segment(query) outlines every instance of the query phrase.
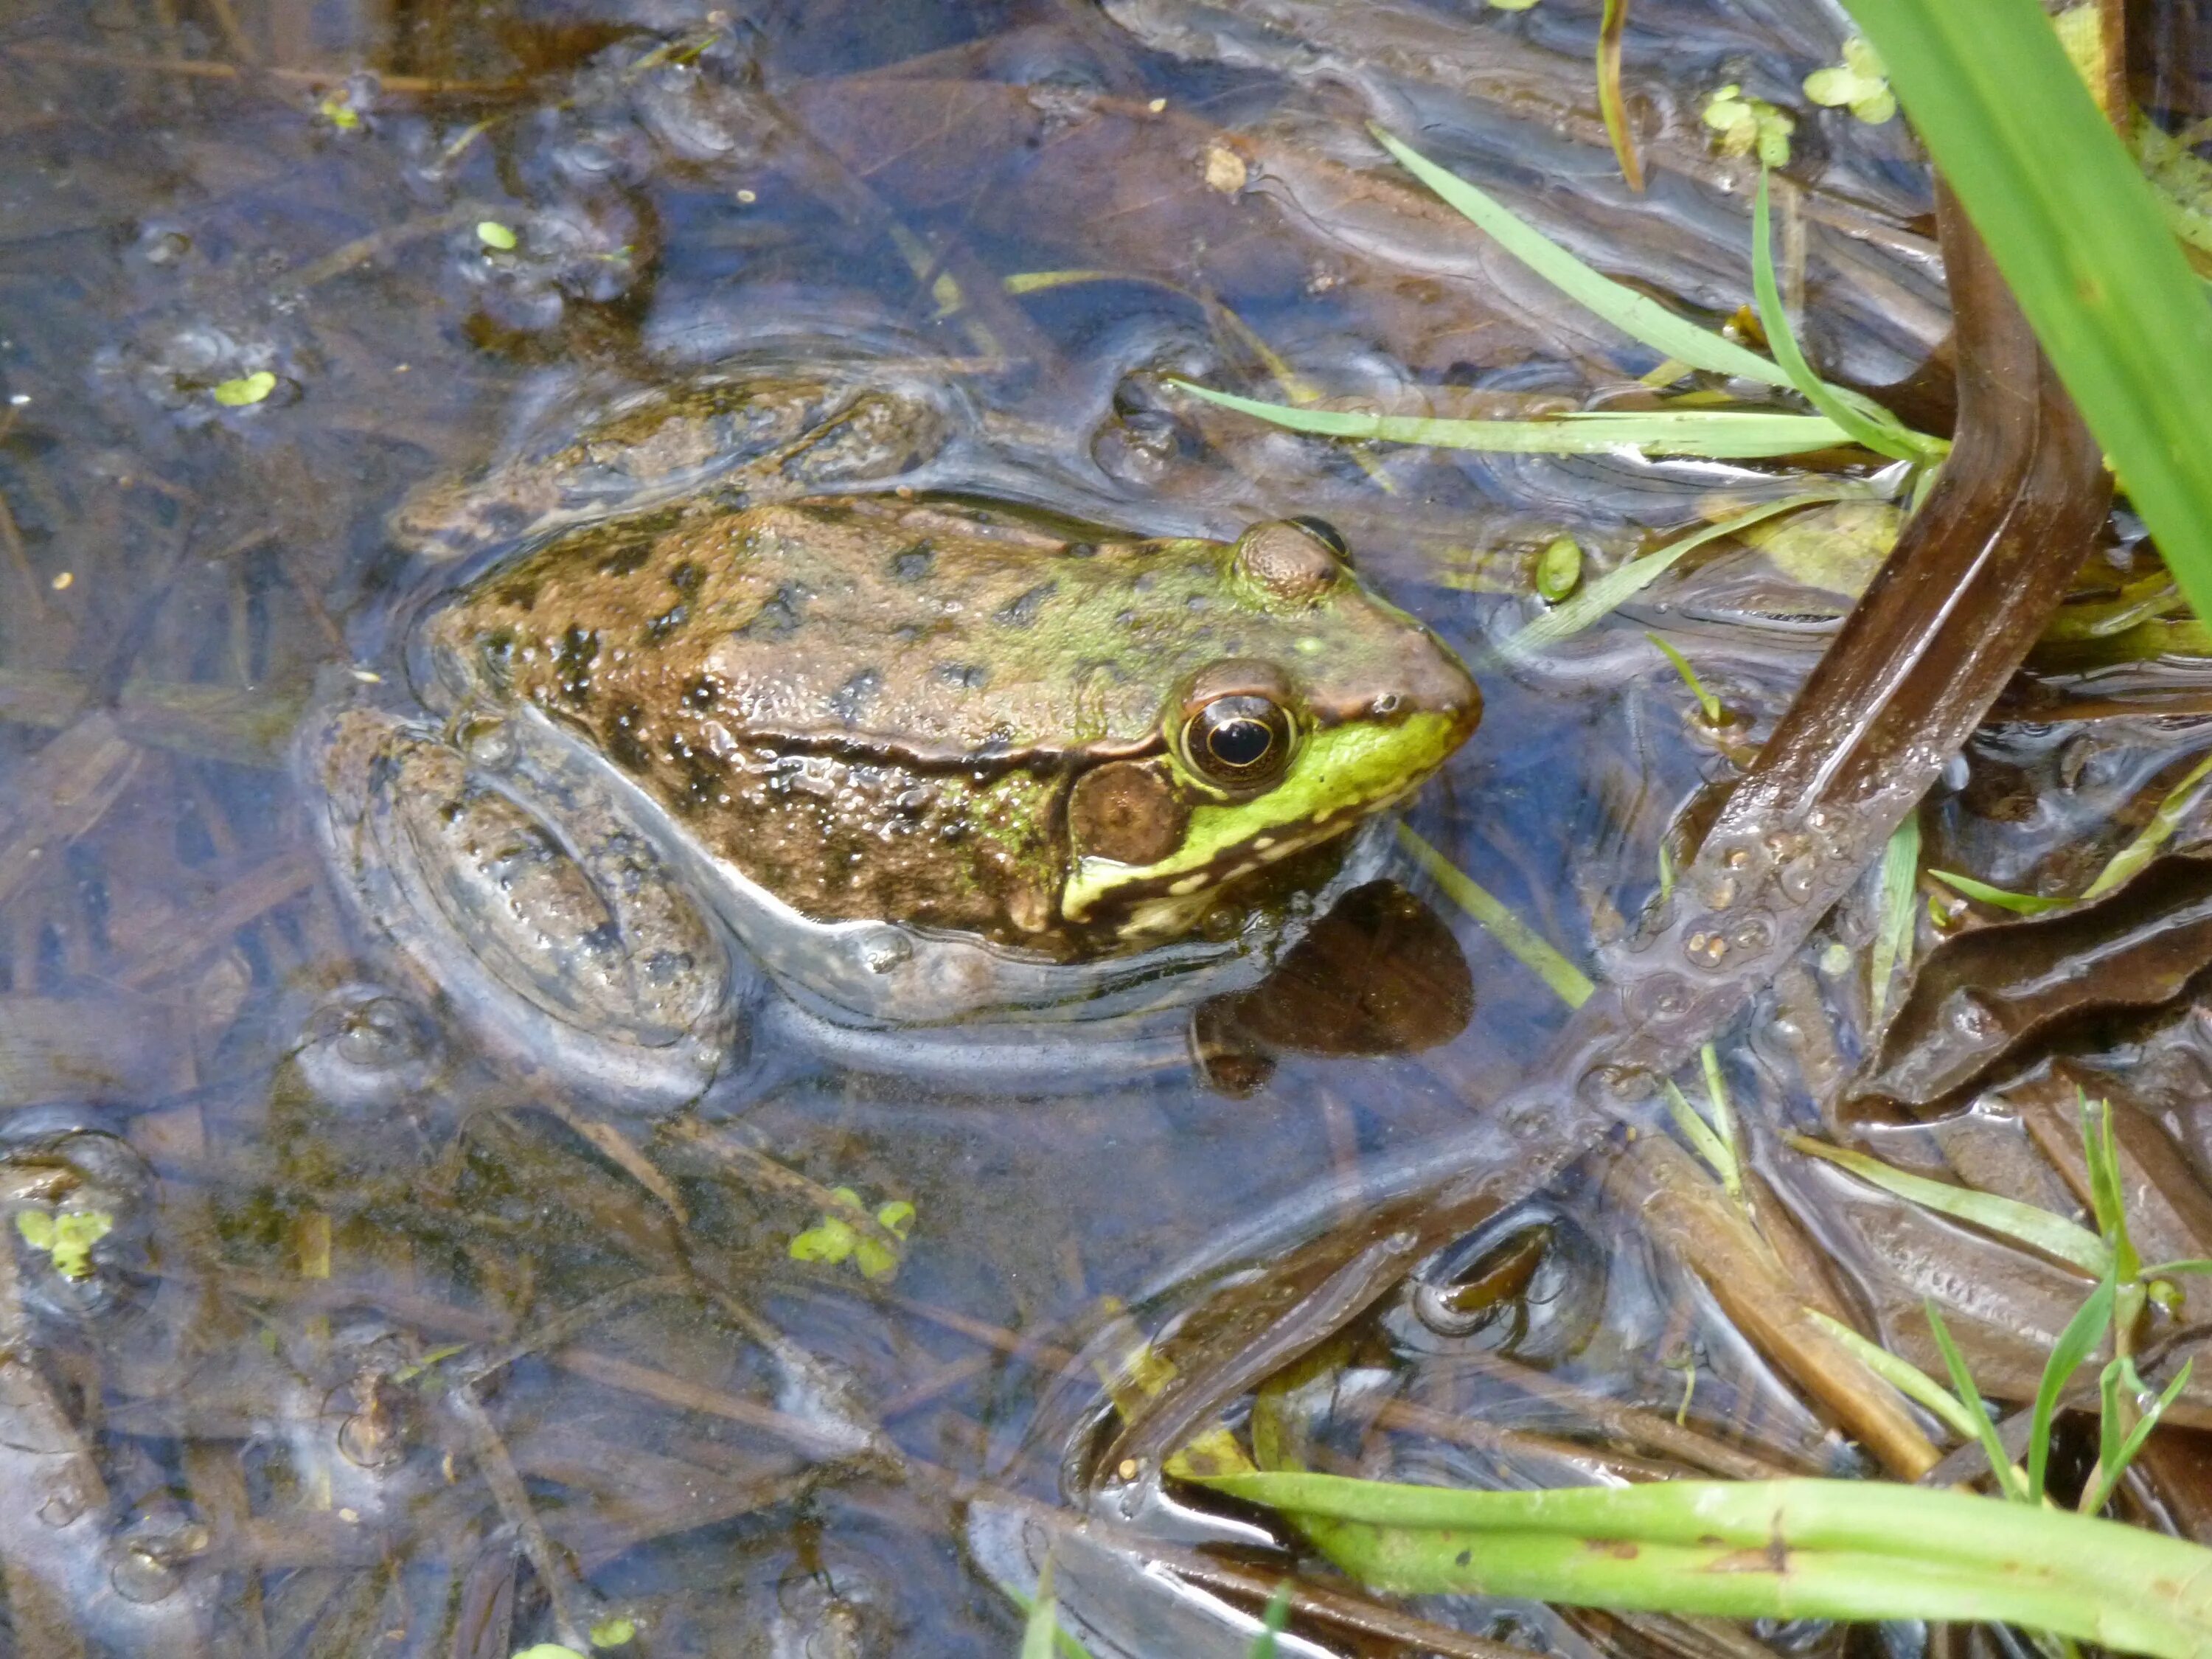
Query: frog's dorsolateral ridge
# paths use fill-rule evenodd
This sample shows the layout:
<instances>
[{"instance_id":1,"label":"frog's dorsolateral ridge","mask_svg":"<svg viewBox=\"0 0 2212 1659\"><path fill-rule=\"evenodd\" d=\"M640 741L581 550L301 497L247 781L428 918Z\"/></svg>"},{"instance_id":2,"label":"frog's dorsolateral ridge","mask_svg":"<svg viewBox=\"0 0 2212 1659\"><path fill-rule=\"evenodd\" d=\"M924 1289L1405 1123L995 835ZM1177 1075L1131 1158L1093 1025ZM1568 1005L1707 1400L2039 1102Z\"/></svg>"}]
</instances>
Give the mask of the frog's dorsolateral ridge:
<instances>
[{"instance_id":1,"label":"frog's dorsolateral ridge","mask_svg":"<svg viewBox=\"0 0 2212 1659\"><path fill-rule=\"evenodd\" d=\"M1462 665L1433 635L1364 586L1327 527L1292 520L1256 526L1234 543L1082 533L1020 509L887 495L747 500L698 452L675 471L724 480L714 490L614 492L587 514L570 487L550 529L444 598L413 630L409 661L426 708L394 711L349 698L322 710L307 738L332 867L363 917L494 1046L599 1092L652 1103L692 1097L731 1063L747 997L765 982L800 1007L802 1026L869 1033L879 1064L893 1033L963 1023L1081 1019L1189 1000L1222 987L1199 969L1262 969L1319 891L1354 875L1343 856L1352 832L1414 789L1474 729L1480 701ZM600 441L601 477L638 467ZM732 406L715 415L732 432L764 431ZM799 434L777 430L775 449L798 455Z\"/></svg>"}]
</instances>

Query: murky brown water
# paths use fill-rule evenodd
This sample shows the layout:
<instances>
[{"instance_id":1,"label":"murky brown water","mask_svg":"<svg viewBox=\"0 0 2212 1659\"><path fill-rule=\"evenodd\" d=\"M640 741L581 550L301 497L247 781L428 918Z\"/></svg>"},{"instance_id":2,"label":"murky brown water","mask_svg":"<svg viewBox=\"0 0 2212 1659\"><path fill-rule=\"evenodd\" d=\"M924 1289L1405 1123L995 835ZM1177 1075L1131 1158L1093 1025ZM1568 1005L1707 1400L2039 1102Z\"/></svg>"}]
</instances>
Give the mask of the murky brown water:
<instances>
[{"instance_id":1,"label":"murky brown water","mask_svg":"<svg viewBox=\"0 0 2212 1659\"><path fill-rule=\"evenodd\" d=\"M1784 486L1724 465L1336 449L1176 398L1165 376L1445 411L1544 410L1632 380L1656 361L1545 289L1378 159L1360 123L1404 131L1596 261L1716 321L1746 298L1744 164L1712 156L1698 109L1723 80L1781 100L1836 44L1825 7L1638 3L1627 53L1653 177L1641 197L1619 181L1588 84L1595 8L1077 3L694 5L11 0L0 12L0 1200L111 1216L84 1278L16 1235L0 1288L0 1655L495 1656L629 1620L632 1652L671 1655L1011 1654L1039 1550L1082 1505L1108 1368L1190 1287L1371 1202L1528 1075L1567 1010L1402 852L1254 995L1200 1019L1214 1069L1105 1049L982 1088L763 1047L737 1079L672 1116L599 1109L551 1072L496 1061L374 946L324 873L290 750L303 709L343 687L404 681L396 613L422 577L392 516L424 488L538 452L637 392L728 366L801 361L935 388L951 424L922 486L1150 533L1220 535L1296 513L1335 524L1370 580L1463 652L1485 690L1486 721L1404 818L1574 961L1619 945L1835 629L1874 556L1734 545L1640 599L1627 622L1510 663L1495 647L1531 614L1534 556L1564 530L1606 562ZM1662 1140L1597 1160L1443 1251L1255 1407L1315 1464L1487 1484L1865 1468L1772 1335L1698 1171ZM1722 1045L1727 1077L1798 1251L1775 1281L1922 1352L1919 1298L1939 1296L1990 1392L2013 1397L2081 1289L2061 1270L1845 1187L1779 1151L1780 1128L1850 1129L1876 916L1869 878ZM2185 770L2203 696L2188 665L2116 670L2092 710L2059 664L1953 763L1923 816L1928 863L2040 891L2077 891ZM1922 420L1945 419L1947 308L1925 175L1901 129L1803 123L1783 217L1785 271L1824 364ZM1062 1596L1097 1655L1240 1655L1277 1565L1257 1529L1153 1500L1060 1539ZM2042 1010L2093 1086L2129 1096L2144 1167L2163 1171L2171 1256L2196 1256L2203 1052L2181 989L2208 953L2191 933L2106 1006ZM1927 1093L1966 1109L1929 1128L1887 1104L1869 1133L1883 1154L2066 1206L2063 1089L2014 1041ZM1432 1601L1418 1617L1558 1653L1841 1651L1841 1632L1576 1619L1517 1604ZM914 1207L895 1279L792 1255L837 1188ZM1304 1616L1285 1651L1425 1652L1442 1639ZM2155 957L2197 893L2187 868L2107 927ZM1221 1542L1212 1601L1130 1564ZM1716 734L1644 633L1663 628L1732 712ZM1891 1032L1886 1099L1905 1044L1956 1014L1928 981ZM2138 574L2124 524L2105 539L2112 582ZM1920 1632L1848 1638L1914 1653Z\"/></svg>"}]
</instances>

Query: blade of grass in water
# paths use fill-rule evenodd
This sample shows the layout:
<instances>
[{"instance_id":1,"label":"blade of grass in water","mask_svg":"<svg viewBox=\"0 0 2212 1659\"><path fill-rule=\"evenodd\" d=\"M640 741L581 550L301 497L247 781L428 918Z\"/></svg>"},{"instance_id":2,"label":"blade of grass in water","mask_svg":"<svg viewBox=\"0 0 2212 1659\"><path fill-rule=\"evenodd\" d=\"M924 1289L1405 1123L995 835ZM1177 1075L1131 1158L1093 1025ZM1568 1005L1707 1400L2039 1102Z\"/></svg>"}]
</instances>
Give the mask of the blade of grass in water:
<instances>
[{"instance_id":1,"label":"blade of grass in water","mask_svg":"<svg viewBox=\"0 0 2212 1659\"><path fill-rule=\"evenodd\" d=\"M2009 1199L1912 1175L1852 1151L1794 1134L1784 1138L1795 1150L1833 1164L1892 1194L2029 1246L2100 1277L2110 1269L2113 1258L2112 1249L2097 1235L2055 1213Z\"/></svg>"},{"instance_id":2,"label":"blade of grass in water","mask_svg":"<svg viewBox=\"0 0 2212 1659\"><path fill-rule=\"evenodd\" d=\"M1656 632L1647 631L1646 637L1667 658L1692 693L1707 726L1719 726L1724 711L1719 700L1706 689L1686 659L1679 650Z\"/></svg>"},{"instance_id":3,"label":"blade of grass in water","mask_svg":"<svg viewBox=\"0 0 2212 1659\"><path fill-rule=\"evenodd\" d=\"M1887 844L1881 869L1880 912L1881 919L1872 951L1869 984L1870 1027L1879 1028L1887 1006L1893 973L1899 961L1908 955L1915 921L1914 897L1921 841L1917 811L1904 817Z\"/></svg>"},{"instance_id":4,"label":"blade of grass in water","mask_svg":"<svg viewBox=\"0 0 2212 1659\"><path fill-rule=\"evenodd\" d=\"M1532 970L1570 1007L1579 1007L1595 990L1592 980L1409 827L1401 823L1396 826L1400 841L1428 875L1513 957Z\"/></svg>"},{"instance_id":5,"label":"blade of grass in water","mask_svg":"<svg viewBox=\"0 0 2212 1659\"><path fill-rule=\"evenodd\" d=\"M1814 1308L1804 1310L1808 1317L1854 1355L1873 1372L1912 1401L1929 1411L1960 1438L1974 1438L1977 1431L1972 1416L1953 1395L1914 1365L1865 1338L1857 1331Z\"/></svg>"},{"instance_id":6,"label":"blade of grass in water","mask_svg":"<svg viewBox=\"0 0 2212 1659\"><path fill-rule=\"evenodd\" d=\"M2212 617L2212 307L2166 228L2152 189L2081 82L2036 0L1844 0L1846 8L1887 65L1893 88L1988 246L2036 333L2199 617Z\"/></svg>"},{"instance_id":7,"label":"blade of grass in water","mask_svg":"<svg viewBox=\"0 0 2212 1659\"><path fill-rule=\"evenodd\" d=\"M1723 1173L1723 1184L1731 1197L1741 1201L1742 1194L1736 1121L1722 1074L1717 1050L1710 1042L1700 1047L1700 1062L1714 1128L1728 1152L1729 1169Z\"/></svg>"},{"instance_id":8,"label":"blade of grass in water","mask_svg":"<svg viewBox=\"0 0 2212 1659\"><path fill-rule=\"evenodd\" d=\"M2082 1493L2079 1506L2081 1514L2094 1514L2101 1509L2119 1480L2172 1404L2186 1387L2193 1372L2193 1359L2185 1362L2167 1387L2114 1449L2108 1444ZM2116 1359L2107 1364L2100 1380L2104 1404L2103 1422L2108 1430L2122 1419L2117 1387L2122 1377L2132 1375L2132 1367L2125 1359Z\"/></svg>"},{"instance_id":9,"label":"blade of grass in water","mask_svg":"<svg viewBox=\"0 0 2212 1659\"><path fill-rule=\"evenodd\" d=\"M2112 1316L2117 1288L2115 1275L2108 1271L2089 1298L2078 1309L2053 1346L2040 1377L2033 1405L2025 1484L2030 1502L2042 1502L2045 1489L2051 1435L2058 1398L2075 1372L2098 1344Z\"/></svg>"},{"instance_id":10,"label":"blade of grass in water","mask_svg":"<svg viewBox=\"0 0 2212 1659\"><path fill-rule=\"evenodd\" d=\"M1814 374L1798 345L1781 298L1771 256L1768 173L1762 166L1753 207L1753 254L1754 291L1759 319L1776 360L1793 386L1820 412L1864 447L1893 459L1920 463L1936 459L1939 454L1883 414L1878 420L1857 400L1849 400Z\"/></svg>"},{"instance_id":11,"label":"blade of grass in water","mask_svg":"<svg viewBox=\"0 0 2212 1659\"><path fill-rule=\"evenodd\" d=\"M1053 1558L1048 1553L1040 1568L1035 1596L1025 1623L1019 1659L1054 1659L1058 1629L1053 1592Z\"/></svg>"},{"instance_id":12,"label":"blade of grass in water","mask_svg":"<svg viewBox=\"0 0 2212 1659\"><path fill-rule=\"evenodd\" d=\"M2113 857L2081 896L2084 900L2094 899L2120 886L2149 864L2176 829L2200 786L2212 771L2212 755L2209 755L2189 771L2164 798L2152 817L2130 843Z\"/></svg>"},{"instance_id":13,"label":"blade of grass in water","mask_svg":"<svg viewBox=\"0 0 2212 1659\"><path fill-rule=\"evenodd\" d=\"M2010 1501L2030 1503L2026 1477L2017 1470L2004 1450L1999 1432L1974 1384L1964 1358L1950 1334L1932 1297L1923 1303L1927 1322L1952 1377L1954 1391L1968 1414L2000 1489Z\"/></svg>"},{"instance_id":14,"label":"blade of grass in water","mask_svg":"<svg viewBox=\"0 0 2212 1659\"><path fill-rule=\"evenodd\" d=\"M1430 161L1376 125L1369 130L1383 147L1426 186L1540 276L1631 337L1689 367L1787 389L1790 378L1776 364L1721 335L1675 315L1649 297L1606 276L1523 222L1482 191Z\"/></svg>"},{"instance_id":15,"label":"blade of grass in water","mask_svg":"<svg viewBox=\"0 0 2212 1659\"><path fill-rule=\"evenodd\" d=\"M1931 869L1929 875L1967 897L2025 916L2040 915L2075 902L2067 898L2025 894L2002 889L1956 872Z\"/></svg>"},{"instance_id":16,"label":"blade of grass in water","mask_svg":"<svg viewBox=\"0 0 2212 1659\"><path fill-rule=\"evenodd\" d=\"M1654 453L1711 459L1773 458L1835 447L1849 441L1845 433L1825 416L1743 411L1580 411L1535 422L1392 416L1361 411L1323 410L1267 403L1178 380L1169 384L1206 401L1257 417L1291 430L1323 436L1372 440L1493 453L1578 454L1633 448Z\"/></svg>"},{"instance_id":17,"label":"blade of grass in water","mask_svg":"<svg viewBox=\"0 0 2212 1659\"><path fill-rule=\"evenodd\" d=\"M1278 1588L1263 1610L1261 1634L1255 1639L1247 1659L1276 1659L1278 1650L1277 1638L1287 1626L1291 1603L1291 1583L1286 1579Z\"/></svg>"},{"instance_id":18,"label":"blade of grass in water","mask_svg":"<svg viewBox=\"0 0 2212 1659\"><path fill-rule=\"evenodd\" d=\"M1644 176L1632 135L1628 130L1621 84L1622 45L1630 0L1603 0L1595 59L1596 86L1601 112L1606 131L1626 182L1632 190L1640 192L1644 187Z\"/></svg>"},{"instance_id":19,"label":"blade of grass in water","mask_svg":"<svg viewBox=\"0 0 2212 1659\"><path fill-rule=\"evenodd\" d=\"M1530 623L1505 641L1502 648L1508 656L1524 654L1567 638L1595 623L1662 574L1686 554L1714 540L1800 507L1860 496L1865 490L1848 484L1832 489L1805 492L1756 507L1686 536L1586 584L1573 598Z\"/></svg>"},{"instance_id":20,"label":"blade of grass in water","mask_svg":"<svg viewBox=\"0 0 2212 1659\"><path fill-rule=\"evenodd\" d=\"M1740 1193L1740 1175L1729 1148L1671 1079L1663 1079L1662 1085L1671 1117L1692 1147L1725 1185Z\"/></svg>"},{"instance_id":21,"label":"blade of grass in water","mask_svg":"<svg viewBox=\"0 0 2212 1659\"><path fill-rule=\"evenodd\" d=\"M2212 774L2212 755L2206 756L2169 791L2141 830L2108 862L2076 899L2031 895L2000 889L1959 873L1931 870L1929 873L1968 897L2026 916L2039 915L2073 903L2094 900L2116 890L2148 866L2172 836L2206 778Z\"/></svg>"}]
</instances>

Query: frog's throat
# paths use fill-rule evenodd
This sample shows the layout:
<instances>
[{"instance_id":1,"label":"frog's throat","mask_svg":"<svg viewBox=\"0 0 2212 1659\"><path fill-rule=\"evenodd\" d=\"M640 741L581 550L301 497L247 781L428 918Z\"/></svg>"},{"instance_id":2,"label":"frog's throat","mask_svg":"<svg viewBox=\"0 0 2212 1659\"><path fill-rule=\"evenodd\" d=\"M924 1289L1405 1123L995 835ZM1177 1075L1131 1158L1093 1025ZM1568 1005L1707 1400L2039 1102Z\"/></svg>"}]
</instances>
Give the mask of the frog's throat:
<instances>
[{"instance_id":1,"label":"frog's throat","mask_svg":"<svg viewBox=\"0 0 2212 1659\"><path fill-rule=\"evenodd\" d=\"M1139 867L1093 855L1077 860L1062 893L1061 912L1071 922L1088 921L1103 904L1188 898L1343 833L1410 793L1449 756L1466 733L1462 719L1443 712L1418 712L1394 724L1361 722L1315 731L1305 738L1291 772L1272 791L1247 802L1194 807L1183 842L1167 858Z\"/></svg>"}]
</instances>

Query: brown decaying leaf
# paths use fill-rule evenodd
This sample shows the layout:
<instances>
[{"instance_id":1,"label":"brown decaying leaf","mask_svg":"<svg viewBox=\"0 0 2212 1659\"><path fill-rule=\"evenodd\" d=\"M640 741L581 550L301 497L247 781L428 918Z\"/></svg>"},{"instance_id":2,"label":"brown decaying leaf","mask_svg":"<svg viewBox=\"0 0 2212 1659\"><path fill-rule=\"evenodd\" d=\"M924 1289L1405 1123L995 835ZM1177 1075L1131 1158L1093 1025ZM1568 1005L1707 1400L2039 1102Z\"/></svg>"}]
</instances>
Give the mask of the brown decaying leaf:
<instances>
[{"instance_id":1,"label":"brown decaying leaf","mask_svg":"<svg viewBox=\"0 0 2212 1659\"><path fill-rule=\"evenodd\" d=\"M1904 1001L1850 1092L1924 1109L1965 1089L2069 1022L2095 1012L2156 1006L2172 999L2212 957L2212 855L2171 854L2103 899L2042 916L1992 923L1942 941L1920 963Z\"/></svg>"}]
</instances>

